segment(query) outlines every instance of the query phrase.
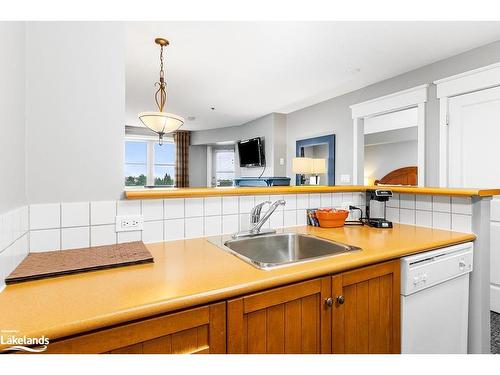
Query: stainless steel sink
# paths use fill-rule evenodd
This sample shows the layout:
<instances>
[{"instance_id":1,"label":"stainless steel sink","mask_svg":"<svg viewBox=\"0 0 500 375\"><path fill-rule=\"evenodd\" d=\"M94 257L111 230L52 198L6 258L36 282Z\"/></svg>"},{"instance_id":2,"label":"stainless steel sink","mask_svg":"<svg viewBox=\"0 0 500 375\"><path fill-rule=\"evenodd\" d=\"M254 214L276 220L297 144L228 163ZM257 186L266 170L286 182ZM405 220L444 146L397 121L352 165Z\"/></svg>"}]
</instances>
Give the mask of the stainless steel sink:
<instances>
[{"instance_id":1,"label":"stainless steel sink","mask_svg":"<svg viewBox=\"0 0 500 375\"><path fill-rule=\"evenodd\" d=\"M222 237L211 238L209 241L260 269L267 269L300 263L320 258L338 255L361 250L360 248L315 237L310 235L293 233L281 233L283 234L262 235L237 239L230 239L226 240Z\"/></svg>"}]
</instances>

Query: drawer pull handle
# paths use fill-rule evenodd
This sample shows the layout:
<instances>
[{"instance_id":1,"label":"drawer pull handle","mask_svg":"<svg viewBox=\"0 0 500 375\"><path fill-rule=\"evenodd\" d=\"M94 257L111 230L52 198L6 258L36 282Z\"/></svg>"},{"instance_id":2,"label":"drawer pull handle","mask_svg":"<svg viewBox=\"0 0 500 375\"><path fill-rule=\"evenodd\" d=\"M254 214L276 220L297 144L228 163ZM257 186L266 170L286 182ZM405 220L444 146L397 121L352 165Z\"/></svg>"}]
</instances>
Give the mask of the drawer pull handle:
<instances>
[{"instance_id":1,"label":"drawer pull handle","mask_svg":"<svg viewBox=\"0 0 500 375\"><path fill-rule=\"evenodd\" d=\"M338 304L340 304L340 305L344 304L345 300L344 296L341 295L336 298Z\"/></svg>"}]
</instances>

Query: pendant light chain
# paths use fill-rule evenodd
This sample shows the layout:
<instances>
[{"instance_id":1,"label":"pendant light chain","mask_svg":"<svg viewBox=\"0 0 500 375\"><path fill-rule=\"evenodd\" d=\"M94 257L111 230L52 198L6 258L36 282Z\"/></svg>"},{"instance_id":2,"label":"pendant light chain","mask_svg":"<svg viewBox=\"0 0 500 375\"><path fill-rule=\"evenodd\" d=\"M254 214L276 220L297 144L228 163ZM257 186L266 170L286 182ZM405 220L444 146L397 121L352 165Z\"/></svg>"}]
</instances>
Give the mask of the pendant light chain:
<instances>
[{"instance_id":1,"label":"pendant light chain","mask_svg":"<svg viewBox=\"0 0 500 375\"><path fill-rule=\"evenodd\" d=\"M160 112L163 112L163 109L166 103L166 85L164 77L164 67L163 54L164 46L160 44L160 73L159 71L160 78L159 82L156 83L159 87L155 94L155 100L157 105Z\"/></svg>"}]
</instances>

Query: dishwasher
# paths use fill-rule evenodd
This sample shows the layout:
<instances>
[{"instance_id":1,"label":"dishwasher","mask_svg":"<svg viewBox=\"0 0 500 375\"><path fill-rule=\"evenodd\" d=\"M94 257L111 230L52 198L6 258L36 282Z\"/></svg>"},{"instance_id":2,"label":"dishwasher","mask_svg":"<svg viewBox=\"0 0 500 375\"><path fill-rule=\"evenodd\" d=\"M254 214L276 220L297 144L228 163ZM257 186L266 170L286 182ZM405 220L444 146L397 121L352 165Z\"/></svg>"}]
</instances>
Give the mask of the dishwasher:
<instances>
[{"instance_id":1,"label":"dishwasher","mask_svg":"<svg viewBox=\"0 0 500 375\"><path fill-rule=\"evenodd\" d=\"M402 258L401 263L401 353L406 354L433 354L445 353L455 354L467 354L468 317L469 283L469 274L472 270L473 264L473 244L469 242Z\"/></svg>"}]
</instances>

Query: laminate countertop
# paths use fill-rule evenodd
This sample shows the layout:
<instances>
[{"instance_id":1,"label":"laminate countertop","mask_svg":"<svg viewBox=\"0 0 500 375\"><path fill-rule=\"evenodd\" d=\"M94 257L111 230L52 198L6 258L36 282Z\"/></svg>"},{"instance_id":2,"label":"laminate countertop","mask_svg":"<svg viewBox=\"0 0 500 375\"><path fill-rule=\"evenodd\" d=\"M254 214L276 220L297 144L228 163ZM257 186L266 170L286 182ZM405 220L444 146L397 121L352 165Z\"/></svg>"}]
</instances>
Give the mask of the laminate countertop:
<instances>
[{"instance_id":1,"label":"laminate countertop","mask_svg":"<svg viewBox=\"0 0 500 375\"><path fill-rule=\"evenodd\" d=\"M44 335L51 340L155 315L230 298L282 285L402 257L406 255L474 240L475 235L407 225L395 224L393 229L378 229L366 227L348 227L329 229L309 227L305 226L283 229L287 232L306 233L360 247L364 251L348 253L273 270L259 270L201 238L152 244L146 245L155 258L155 263L92 272L10 285L0 294L0 330L17 330L16 336L26 335L33 337Z\"/></svg>"}]
</instances>

